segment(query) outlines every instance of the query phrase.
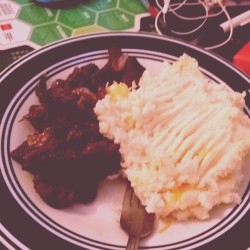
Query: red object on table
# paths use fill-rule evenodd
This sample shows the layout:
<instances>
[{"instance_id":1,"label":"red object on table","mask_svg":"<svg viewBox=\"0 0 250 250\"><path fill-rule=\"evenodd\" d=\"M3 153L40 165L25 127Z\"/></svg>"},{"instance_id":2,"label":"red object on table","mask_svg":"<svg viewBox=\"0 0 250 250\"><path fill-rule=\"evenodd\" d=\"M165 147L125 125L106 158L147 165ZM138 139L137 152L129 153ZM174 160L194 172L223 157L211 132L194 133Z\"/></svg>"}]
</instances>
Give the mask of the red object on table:
<instances>
[{"instance_id":1,"label":"red object on table","mask_svg":"<svg viewBox=\"0 0 250 250\"><path fill-rule=\"evenodd\" d=\"M3 31L7 30L11 30L12 28L12 27L10 23L5 23L0 25L0 29Z\"/></svg>"},{"instance_id":2,"label":"red object on table","mask_svg":"<svg viewBox=\"0 0 250 250\"><path fill-rule=\"evenodd\" d=\"M234 55L233 60L234 65L240 69L249 76L250 76L250 41L249 41Z\"/></svg>"}]
</instances>

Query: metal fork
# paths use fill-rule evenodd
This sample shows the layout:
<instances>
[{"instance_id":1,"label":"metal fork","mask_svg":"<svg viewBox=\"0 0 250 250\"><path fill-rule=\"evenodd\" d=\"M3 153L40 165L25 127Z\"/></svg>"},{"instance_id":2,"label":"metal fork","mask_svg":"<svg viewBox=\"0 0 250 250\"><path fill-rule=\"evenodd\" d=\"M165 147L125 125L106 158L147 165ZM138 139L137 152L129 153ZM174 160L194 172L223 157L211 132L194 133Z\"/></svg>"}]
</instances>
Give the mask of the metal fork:
<instances>
[{"instance_id":1,"label":"metal fork","mask_svg":"<svg viewBox=\"0 0 250 250\"><path fill-rule=\"evenodd\" d=\"M127 185L125 196L124 198L122 211L120 219L120 224L123 229L128 233L129 237L126 249L129 250L138 250L139 239L148 236L153 230L154 224L155 214L147 213L144 206L143 206L138 198L135 194L133 189L129 182Z\"/></svg>"}]
</instances>

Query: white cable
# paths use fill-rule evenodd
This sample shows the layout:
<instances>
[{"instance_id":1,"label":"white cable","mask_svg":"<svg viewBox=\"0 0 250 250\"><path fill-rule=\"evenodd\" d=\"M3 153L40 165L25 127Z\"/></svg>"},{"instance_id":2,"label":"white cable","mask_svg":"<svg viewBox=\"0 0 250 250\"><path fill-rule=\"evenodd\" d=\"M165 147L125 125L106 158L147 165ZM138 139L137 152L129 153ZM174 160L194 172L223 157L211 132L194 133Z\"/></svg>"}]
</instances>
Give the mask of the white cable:
<instances>
[{"instance_id":1,"label":"white cable","mask_svg":"<svg viewBox=\"0 0 250 250\"><path fill-rule=\"evenodd\" d=\"M162 8L158 13L155 19L155 28L158 34L163 35L158 26L158 22L159 18L162 13Z\"/></svg>"},{"instance_id":2,"label":"white cable","mask_svg":"<svg viewBox=\"0 0 250 250\"><path fill-rule=\"evenodd\" d=\"M204 48L209 50L218 48L224 45L230 41L232 37L233 33L233 26L231 18L228 13L225 7L222 3L218 2L218 4L221 8L221 11L217 12L218 13L210 14L208 13L208 9L203 0L198 0L198 2L189 3L185 0L180 3L175 3L170 5L170 0L164 0L164 6L162 6L159 2L159 0L155 1L160 10L157 15L155 19L155 27L158 34L163 35L159 28L158 24L160 16L163 15L163 18L164 24L167 24L166 20L166 16L168 12L171 12L179 18L182 19L191 21L204 19L200 25L193 29L189 31L185 32L181 32L170 29L170 30L173 34L182 35L188 35L193 33L202 27L205 23L209 17L214 17L219 15L223 13L225 14L229 22L230 31L229 34L228 38L223 42L216 45L210 46ZM206 12L204 16L190 17L183 16L175 12L178 9L185 5L199 5L199 4L203 6ZM172 6L177 6L177 7L173 9Z\"/></svg>"},{"instance_id":3,"label":"white cable","mask_svg":"<svg viewBox=\"0 0 250 250\"><path fill-rule=\"evenodd\" d=\"M232 37L233 33L233 25L230 15L229 15L227 10L226 10L225 6L223 6L220 2L219 4L226 16L229 22L230 28L229 34L227 39L223 42L213 46L205 47L205 49L209 50L218 48L224 45L230 41Z\"/></svg>"},{"instance_id":4,"label":"white cable","mask_svg":"<svg viewBox=\"0 0 250 250\"><path fill-rule=\"evenodd\" d=\"M156 3L159 9L161 10L163 7L159 2L159 0L155 0Z\"/></svg>"},{"instance_id":5,"label":"white cable","mask_svg":"<svg viewBox=\"0 0 250 250\"><path fill-rule=\"evenodd\" d=\"M195 32L201 28L205 23L207 19L206 17L201 24L197 27L191 30L186 32L182 32L176 31L172 29L170 29L171 32L178 35L189 35Z\"/></svg>"},{"instance_id":6,"label":"white cable","mask_svg":"<svg viewBox=\"0 0 250 250\"><path fill-rule=\"evenodd\" d=\"M223 9L222 8L219 12L211 14L209 14L209 17L214 17L218 16L223 13Z\"/></svg>"},{"instance_id":7,"label":"white cable","mask_svg":"<svg viewBox=\"0 0 250 250\"><path fill-rule=\"evenodd\" d=\"M163 16L163 20L166 25L166 16L168 12L170 1L171 0L164 0L164 5L162 9Z\"/></svg>"},{"instance_id":8,"label":"white cable","mask_svg":"<svg viewBox=\"0 0 250 250\"><path fill-rule=\"evenodd\" d=\"M187 20L195 21L196 20L207 19L208 15L209 17L208 12L208 10L206 6L203 2L199 0L197 3L195 3L189 4L191 3L184 4L188 6L189 5L201 5L203 6L205 11L205 15L194 17L189 17L178 14L176 11L172 11L174 15L180 18L180 19Z\"/></svg>"},{"instance_id":9,"label":"white cable","mask_svg":"<svg viewBox=\"0 0 250 250\"><path fill-rule=\"evenodd\" d=\"M203 19L203 20L200 25L199 25L195 28L186 32L174 31L176 30L170 29L170 30L173 34L182 35L189 35L195 32L200 29L204 25L207 20L208 16L208 9L207 9L205 4L202 1L198 0L199 3L204 7L205 11L205 16L204 14L203 18L199 18L199 19ZM177 13L177 17L178 17L185 20L199 20L194 17L190 18L188 17L184 17L184 19L181 15L181 18ZM175 12L174 14L176 14Z\"/></svg>"},{"instance_id":10,"label":"white cable","mask_svg":"<svg viewBox=\"0 0 250 250\"><path fill-rule=\"evenodd\" d=\"M162 11L165 15L167 13L169 8L170 0L164 0L164 5L162 9Z\"/></svg>"},{"instance_id":11,"label":"white cable","mask_svg":"<svg viewBox=\"0 0 250 250\"><path fill-rule=\"evenodd\" d=\"M182 7L182 6L186 4L187 0L185 0L181 3L176 3L172 4L169 6L170 12L175 11ZM177 7L173 9L173 8L170 7L176 5Z\"/></svg>"},{"instance_id":12,"label":"white cable","mask_svg":"<svg viewBox=\"0 0 250 250\"><path fill-rule=\"evenodd\" d=\"M200 5L200 3L199 2L187 3L186 4L187 0L184 0L181 4L177 3L172 3L174 4L169 5L169 12L176 12L176 10L177 10L183 6L183 5L190 6ZM214 17L219 15L223 13L223 12L222 8L219 12L211 14L208 14L208 17ZM204 14L203 16L197 17L194 18L197 20L202 19L204 18ZM179 16L177 17L184 18L182 19L186 18L186 17L179 14L178 14ZM178 6L175 8L173 8L173 6ZM204 7L205 8L207 8L206 4ZM194 20L193 18L192 20Z\"/></svg>"},{"instance_id":13,"label":"white cable","mask_svg":"<svg viewBox=\"0 0 250 250\"><path fill-rule=\"evenodd\" d=\"M171 10L174 11L182 7L188 0L184 0L180 3L175 3L170 5L173 6L175 6L173 5L178 6L174 9ZM165 6L162 6L159 2L159 0L157 0L155 1L159 9L161 9Z\"/></svg>"}]
</instances>

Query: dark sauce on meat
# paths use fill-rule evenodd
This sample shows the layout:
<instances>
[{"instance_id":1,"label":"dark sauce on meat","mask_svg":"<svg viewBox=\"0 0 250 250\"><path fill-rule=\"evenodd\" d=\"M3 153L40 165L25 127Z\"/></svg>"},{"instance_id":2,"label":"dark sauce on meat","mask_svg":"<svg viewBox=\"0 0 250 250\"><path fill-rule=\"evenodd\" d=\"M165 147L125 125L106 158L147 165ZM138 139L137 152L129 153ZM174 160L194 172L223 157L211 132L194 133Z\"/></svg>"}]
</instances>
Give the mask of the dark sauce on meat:
<instances>
[{"instance_id":1,"label":"dark sauce on meat","mask_svg":"<svg viewBox=\"0 0 250 250\"><path fill-rule=\"evenodd\" d=\"M99 125L93 109L97 101L102 98L106 93L106 83L123 82L131 87L133 81L138 82L144 70L144 69L135 58L122 53L121 49L117 48L112 48L108 50L109 56L108 62L100 70L96 64L89 64L82 67L76 67L70 75L65 79L59 79L52 83L51 87L47 89L46 78L45 74L40 80L35 90L36 95L41 103L38 105L32 105L29 109L28 114L24 116L23 120L27 120L33 127L35 132L27 136L27 139L19 146L11 152L11 157L16 161L21 164L23 169L30 172L34 175L34 188L45 202L49 205L56 208L62 208L70 205L75 202L81 202L86 203L92 201L96 196L99 184L103 179L110 175L117 173L120 169L120 163L121 157L119 151L119 146L103 136L99 133Z\"/></svg>"}]
</instances>

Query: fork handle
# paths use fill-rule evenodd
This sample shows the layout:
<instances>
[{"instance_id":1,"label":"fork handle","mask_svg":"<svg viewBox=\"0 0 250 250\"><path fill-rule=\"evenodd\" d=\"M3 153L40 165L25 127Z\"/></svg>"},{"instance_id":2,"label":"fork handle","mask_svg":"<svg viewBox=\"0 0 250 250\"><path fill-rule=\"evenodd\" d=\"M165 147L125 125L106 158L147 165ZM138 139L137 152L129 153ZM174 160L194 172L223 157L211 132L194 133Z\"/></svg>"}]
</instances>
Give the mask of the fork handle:
<instances>
[{"instance_id":1,"label":"fork handle","mask_svg":"<svg viewBox=\"0 0 250 250\"><path fill-rule=\"evenodd\" d=\"M131 235L128 240L128 241L127 245L126 250L137 250L138 248L139 239L136 237L132 237Z\"/></svg>"}]
</instances>

